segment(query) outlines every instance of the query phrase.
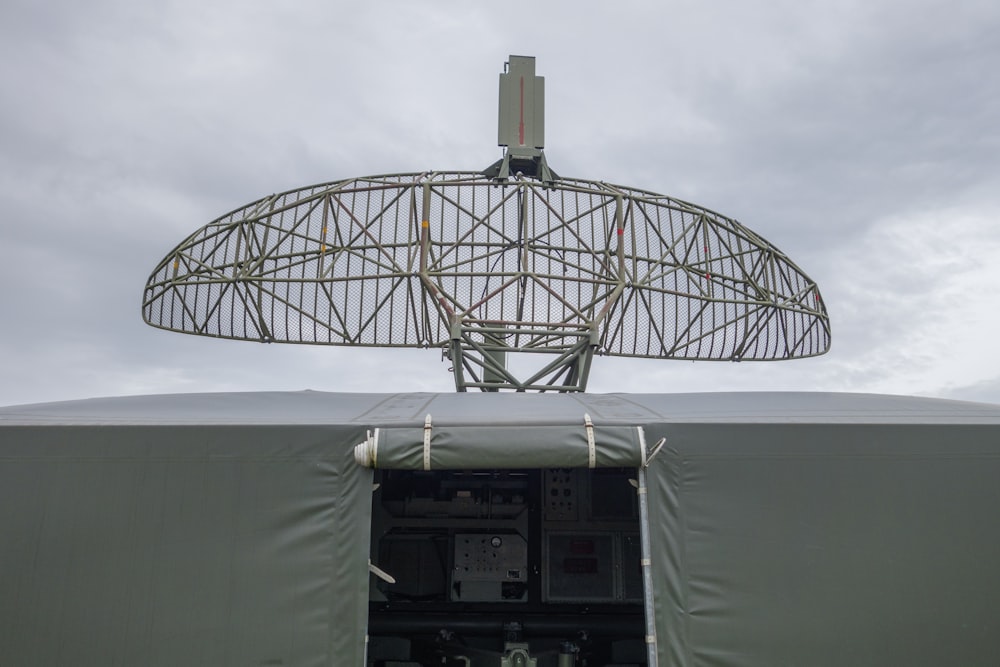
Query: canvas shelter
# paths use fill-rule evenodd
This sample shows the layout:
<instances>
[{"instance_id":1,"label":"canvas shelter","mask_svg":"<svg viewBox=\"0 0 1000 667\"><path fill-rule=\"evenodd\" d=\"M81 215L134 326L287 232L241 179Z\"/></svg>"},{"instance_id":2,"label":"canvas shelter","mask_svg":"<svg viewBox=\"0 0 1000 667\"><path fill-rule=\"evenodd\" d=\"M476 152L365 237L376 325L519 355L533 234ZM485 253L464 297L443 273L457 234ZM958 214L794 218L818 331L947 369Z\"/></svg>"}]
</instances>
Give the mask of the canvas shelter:
<instances>
[{"instance_id":1,"label":"canvas shelter","mask_svg":"<svg viewBox=\"0 0 1000 667\"><path fill-rule=\"evenodd\" d=\"M702 394L340 394L305 391L124 397L0 408L0 665L364 665L370 616L373 476L384 470L633 468L642 505L645 641L660 666L887 665L995 665L1000 618L1000 406L877 395L804 393Z\"/></svg>"}]
</instances>

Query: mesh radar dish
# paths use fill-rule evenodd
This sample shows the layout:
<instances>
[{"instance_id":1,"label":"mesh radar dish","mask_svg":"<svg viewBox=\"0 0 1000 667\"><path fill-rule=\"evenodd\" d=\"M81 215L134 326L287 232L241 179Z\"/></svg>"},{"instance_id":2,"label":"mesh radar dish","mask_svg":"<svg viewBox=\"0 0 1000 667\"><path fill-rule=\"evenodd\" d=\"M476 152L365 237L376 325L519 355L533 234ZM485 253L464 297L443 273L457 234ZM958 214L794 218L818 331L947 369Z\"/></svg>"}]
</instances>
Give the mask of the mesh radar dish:
<instances>
[{"instance_id":1,"label":"mesh radar dish","mask_svg":"<svg viewBox=\"0 0 1000 667\"><path fill-rule=\"evenodd\" d=\"M544 156L543 79L534 75L534 58L512 56L501 79L499 144L505 147L503 158L483 171L434 171L351 178L270 195L210 222L175 247L152 272L145 289L142 310L147 324L174 331L248 341L384 347L441 348L450 360L457 390L585 391L593 355L694 360L777 360L823 355L830 345L830 323L816 284L775 246L735 220L669 196L598 181L560 177L550 169Z\"/></svg>"}]
</instances>

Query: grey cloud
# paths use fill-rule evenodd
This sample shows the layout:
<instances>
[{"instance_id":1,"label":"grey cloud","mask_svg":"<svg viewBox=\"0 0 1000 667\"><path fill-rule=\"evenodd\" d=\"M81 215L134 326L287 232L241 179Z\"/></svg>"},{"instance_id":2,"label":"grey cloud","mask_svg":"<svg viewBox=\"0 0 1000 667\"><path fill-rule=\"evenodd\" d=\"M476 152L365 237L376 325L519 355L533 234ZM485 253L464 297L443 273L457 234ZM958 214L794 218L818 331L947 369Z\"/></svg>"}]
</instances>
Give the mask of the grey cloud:
<instances>
[{"instance_id":1,"label":"grey cloud","mask_svg":"<svg viewBox=\"0 0 1000 667\"><path fill-rule=\"evenodd\" d=\"M628 184L691 200L743 221L784 250L819 282L833 317L834 346L828 357L785 364L699 364L597 359L592 391L667 391L768 388L908 391L1000 399L989 358L963 380L945 377L925 337L943 336L962 314L955 302L979 309L989 296L962 302L954 291L989 273L996 236L985 226L961 221L1000 212L1000 85L993 73L1000 64L1000 10L988 2L777 3L765 9L738 3L545 3L524 23L503 7L460 3L185 3L149 5L102 0L87 4L10 2L0 9L0 79L7 94L0 112L0 186L4 215L0 228L0 303L5 325L0 333L0 404L104 394L228 389L451 390L451 379L438 351L388 351L244 344L168 334L141 324L138 303L147 273L178 241L205 223L260 196L317 182L374 173L484 167L500 155L495 143L496 77L507 54L535 55L547 83L547 155L559 173ZM924 234L931 218L952 227L929 244L905 244L906 234Z\"/></svg>"}]
</instances>

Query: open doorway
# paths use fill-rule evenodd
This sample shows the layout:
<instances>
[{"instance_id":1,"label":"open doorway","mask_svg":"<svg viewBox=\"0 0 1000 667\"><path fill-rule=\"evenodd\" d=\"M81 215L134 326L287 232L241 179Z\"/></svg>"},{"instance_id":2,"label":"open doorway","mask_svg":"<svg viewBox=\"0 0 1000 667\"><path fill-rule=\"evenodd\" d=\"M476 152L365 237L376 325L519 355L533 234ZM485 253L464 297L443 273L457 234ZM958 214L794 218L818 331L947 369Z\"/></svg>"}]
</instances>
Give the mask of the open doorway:
<instances>
[{"instance_id":1,"label":"open doorway","mask_svg":"<svg viewBox=\"0 0 1000 667\"><path fill-rule=\"evenodd\" d=\"M370 591L368 667L460 666L465 667L614 667L646 665L639 512L632 468L561 468L555 469L442 470L438 471L376 470L372 517L371 561L385 576L373 579Z\"/></svg>"}]
</instances>

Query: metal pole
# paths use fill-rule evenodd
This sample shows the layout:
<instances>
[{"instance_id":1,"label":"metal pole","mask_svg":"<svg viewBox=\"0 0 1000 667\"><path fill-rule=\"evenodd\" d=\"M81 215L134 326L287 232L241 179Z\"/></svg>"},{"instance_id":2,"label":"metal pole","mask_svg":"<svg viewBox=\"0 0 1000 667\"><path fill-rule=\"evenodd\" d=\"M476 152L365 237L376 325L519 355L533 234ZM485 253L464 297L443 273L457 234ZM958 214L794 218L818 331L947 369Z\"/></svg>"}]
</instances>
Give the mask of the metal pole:
<instances>
[{"instance_id":1,"label":"metal pole","mask_svg":"<svg viewBox=\"0 0 1000 667\"><path fill-rule=\"evenodd\" d=\"M489 385L497 385L485 391L499 391L499 386L507 381L506 377L502 374L502 370L506 370L506 351L500 348L506 345L500 336L484 333L483 362L484 360L483 382Z\"/></svg>"},{"instance_id":2,"label":"metal pole","mask_svg":"<svg viewBox=\"0 0 1000 667\"><path fill-rule=\"evenodd\" d=\"M637 427L640 441L640 450L643 454L643 460L638 467L637 488L640 519L641 568L643 581L643 600L646 629L645 638L647 649L647 667L657 667L658 662L656 628L654 612L653 586L651 568L651 550L649 534L650 529L647 496L646 455L646 448L643 427Z\"/></svg>"}]
</instances>

